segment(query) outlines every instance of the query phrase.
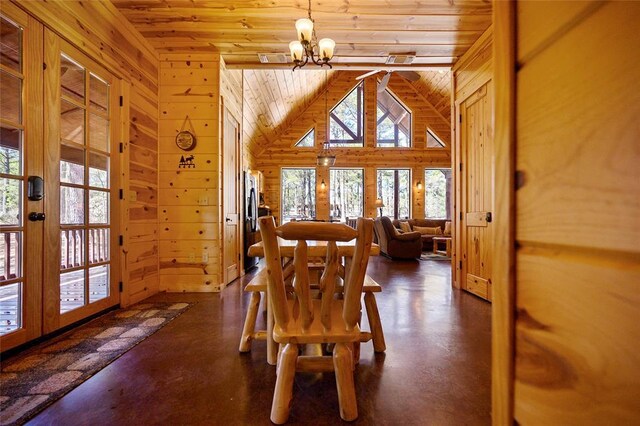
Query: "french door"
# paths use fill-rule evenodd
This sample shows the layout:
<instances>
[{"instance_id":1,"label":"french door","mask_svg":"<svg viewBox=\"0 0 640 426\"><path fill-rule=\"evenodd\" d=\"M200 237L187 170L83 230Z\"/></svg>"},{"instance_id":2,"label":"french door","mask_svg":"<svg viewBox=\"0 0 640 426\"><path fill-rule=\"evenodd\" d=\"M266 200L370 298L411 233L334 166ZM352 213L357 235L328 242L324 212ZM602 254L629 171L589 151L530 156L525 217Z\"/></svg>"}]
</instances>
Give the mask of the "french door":
<instances>
[{"instance_id":1,"label":"french door","mask_svg":"<svg viewBox=\"0 0 640 426\"><path fill-rule=\"evenodd\" d=\"M118 231L116 220L118 164L113 148L117 138L119 82L115 77L85 55L13 5L2 9L1 24L0 61L2 104L0 119L2 129L0 144L0 225L2 234L0 242L0 344L3 351L70 324L119 303L117 284L119 272L116 253Z\"/></svg>"}]
</instances>

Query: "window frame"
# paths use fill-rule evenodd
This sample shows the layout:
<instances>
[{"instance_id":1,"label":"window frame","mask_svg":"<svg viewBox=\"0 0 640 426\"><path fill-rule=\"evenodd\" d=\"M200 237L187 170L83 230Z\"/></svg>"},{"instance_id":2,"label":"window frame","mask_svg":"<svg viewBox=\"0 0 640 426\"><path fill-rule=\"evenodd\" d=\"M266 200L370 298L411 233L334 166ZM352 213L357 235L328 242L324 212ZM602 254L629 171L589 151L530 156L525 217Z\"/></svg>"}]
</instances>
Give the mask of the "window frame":
<instances>
[{"instance_id":1,"label":"window frame","mask_svg":"<svg viewBox=\"0 0 640 426\"><path fill-rule=\"evenodd\" d=\"M408 137L408 146L399 146L399 133L398 128L401 127L397 124L394 124L394 128L395 140L384 140L396 144L391 146L387 145L380 145L380 141L378 138L378 128L380 124L380 120L384 120L389 113L388 109L382 119L378 119L378 108L380 107L380 103L378 99L378 94L376 94L376 125L375 129L376 139L376 148L395 149L409 149L413 147L413 112L392 90L387 87L383 90L407 112L409 116Z\"/></svg>"},{"instance_id":2,"label":"window frame","mask_svg":"<svg viewBox=\"0 0 640 426\"><path fill-rule=\"evenodd\" d=\"M365 94L364 79L350 90L329 110L326 118L328 124L329 136L331 139L331 130L332 118L338 126L342 128L345 132L353 135L356 138L352 140L343 140L329 139L330 146L337 148L345 148L349 149L356 148L361 148L365 147L365 107L366 103ZM357 135L354 135L350 128L349 130L343 121L334 114L334 110L351 95L355 91L360 91L357 97L358 102L357 109L358 120L357 123ZM356 144L361 143L357 146L347 146L347 144Z\"/></svg>"},{"instance_id":3,"label":"window frame","mask_svg":"<svg viewBox=\"0 0 640 426\"><path fill-rule=\"evenodd\" d=\"M399 216L399 204L400 184L399 186L400 179L398 171L408 171L409 176L408 177L408 215L407 219L412 218L412 201L413 197L412 172L413 172L412 168L404 167L382 167L380 168L376 168L376 199L381 199L381 195L379 192L379 171L394 171L394 188L393 195L394 193L393 219L402 220Z\"/></svg>"},{"instance_id":4,"label":"window frame","mask_svg":"<svg viewBox=\"0 0 640 426\"><path fill-rule=\"evenodd\" d=\"M348 170L358 170L362 171L361 192L362 196L361 203L361 209L362 215L357 217L365 217L365 200L366 196L365 192L366 184L365 186L366 171L364 167L333 167L329 169L329 217L332 222L334 218L331 214L331 205L335 203L332 202L333 186L331 177L332 175L331 171ZM344 213L345 221L347 217L354 217Z\"/></svg>"},{"instance_id":5,"label":"window frame","mask_svg":"<svg viewBox=\"0 0 640 426\"><path fill-rule=\"evenodd\" d=\"M306 167L302 166L298 167L292 166L280 167L280 224L283 224L292 220L285 221L284 204L285 197L284 194L285 188L283 180L284 173L289 170L313 170L313 183L311 184L311 188L313 192L313 201L311 205L312 212L313 214L308 218L313 219L317 216L317 171L315 167Z\"/></svg>"}]
</instances>

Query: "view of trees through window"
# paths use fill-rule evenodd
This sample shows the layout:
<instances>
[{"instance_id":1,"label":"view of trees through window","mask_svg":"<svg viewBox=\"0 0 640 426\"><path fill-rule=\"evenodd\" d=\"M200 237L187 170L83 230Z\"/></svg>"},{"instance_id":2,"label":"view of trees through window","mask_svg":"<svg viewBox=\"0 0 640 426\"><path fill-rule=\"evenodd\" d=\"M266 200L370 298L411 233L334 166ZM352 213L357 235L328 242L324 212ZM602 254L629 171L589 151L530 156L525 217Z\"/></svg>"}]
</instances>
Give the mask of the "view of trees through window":
<instances>
[{"instance_id":1,"label":"view of trees through window","mask_svg":"<svg viewBox=\"0 0 640 426\"><path fill-rule=\"evenodd\" d=\"M12 146L5 146L4 143L0 147L0 170L2 174L15 176L15 178L0 178L0 225L19 225L20 201L20 189L22 185L20 151ZM18 147L19 140L17 140L13 141ZM14 132L17 137L20 133ZM11 131L6 132L11 134ZM3 127L3 134L5 130Z\"/></svg>"},{"instance_id":2,"label":"view of trees through window","mask_svg":"<svg viewBox=\"0 0 640 426\"><path fill-rule=\"evenodd\" d=\"M292 220L305 220L315 218L316 212L316 175L315 168L283 168L281 174L281 220L283 224Z\"/></svg>"},{"instance_id":3,"label":"view of trees through window","mask_svg":"<svg viewBox=\"0 0 640 426\"><path fill-rule=\"evenodd\" d=\"M363 131L364 114L363 111L364 105L363 82L361 82L339 103L330 112L330 143L338 146L345 147L362 147L364 142Z\"/></svg>"},{"instance_id":4,"label":"view of trees through window","mask_svg":"<svg viewBox=\"0 0 640 426\"><path fill-rule=\"evenodd\" d=\"M348 218L363 217L364 201L364 169L330 169L330 219L343 222Z\"/></svg>"},{"instance_id":5,"label":"view of trees through window","mask_svg":"<svg viewBox=\"0 0 640 426\"><path fill-rule=\"evenodd\" d=\"M383 216L387 216L395 219L410 218L410 189L411 184L410 173L410 169L377 169L377 197L382 200L384 205L382 212Z\"/></svg>"},{"instance_id":6,"label":"view of trees through window","mask_svg":"<svg viewBox=\"0 0 640 426\"><path fill-rule=\"evenodd\" d=\"M451 205L450 201L451 193L451 169L426 169L425 172L425 218L451 219Z\"/></svg>"},{"instance_id":7,"label":"view of trees through window","mask_svg":"<svg viewBox=\"0 0 640 426\"><path fill-rule=\"evenodd\" d=\"M404 107L387 88L378 94L377 111L377 146L382 147L411 147L411 114L408 109Z\"/></svg>"},{"instance_id":8,"label":"view of trees through window","mask_svg":"<svg viewBox=\"0 0 640 426\"><path fill-rule=\"evenodd\" d=\"M313 128L307 132L295 145L297 147L313 147L315 144L315 131Z\"/></svg>"}]
</instances>

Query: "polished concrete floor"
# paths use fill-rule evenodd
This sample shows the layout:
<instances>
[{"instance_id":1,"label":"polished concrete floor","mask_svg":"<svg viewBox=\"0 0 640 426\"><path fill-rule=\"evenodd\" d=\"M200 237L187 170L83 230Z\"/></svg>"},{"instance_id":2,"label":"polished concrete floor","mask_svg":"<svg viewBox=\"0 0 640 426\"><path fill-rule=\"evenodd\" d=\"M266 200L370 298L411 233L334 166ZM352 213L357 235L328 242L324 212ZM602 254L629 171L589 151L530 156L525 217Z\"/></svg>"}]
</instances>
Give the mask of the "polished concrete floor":
<instances>
[{"instance_id":1,"label":"polished concrete floor","mask_svg":"<svg viewBox=\"0 0 640 426\"><path fill-rule=\"evenodd\" d=\"M239 354L237 348L249 296L242 292L242 283L248 281L250 275L229 286L221 294L159 294L150 300L187 301L196 302L193 307L52 405L32 420L30 424L87 425L268 425L271 401L275 379L275 368L266 363L266 342L255 342L251 354ZM374 354L370 343L362 344L361 361L355 372L359 417L354 423L366 425L481 425L490 424L490 304L471 295L450 288L450 263L443 261L419 261L399 262L380 257L371 260L368 273L385 288L377 297L387 344L386 354ZM297 374L289 424L340 424L335 380L332 374Z\"/></svg>"}]
</instances>

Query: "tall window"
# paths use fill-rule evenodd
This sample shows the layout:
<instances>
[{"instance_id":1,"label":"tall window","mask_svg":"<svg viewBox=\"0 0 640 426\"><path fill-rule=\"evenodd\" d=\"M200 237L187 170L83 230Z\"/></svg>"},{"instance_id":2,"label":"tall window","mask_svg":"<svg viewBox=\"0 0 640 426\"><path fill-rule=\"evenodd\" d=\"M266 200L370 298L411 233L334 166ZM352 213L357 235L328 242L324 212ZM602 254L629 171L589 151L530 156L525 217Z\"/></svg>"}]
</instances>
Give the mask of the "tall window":
<instances>
[{"instance_id":1,"label":"tall window","mask_svg":"<svg viewBox=\"0 0 640 426\"><path fill-rule=\"evenodd\" d=\"M362 217L364 208L364 169L330 169L330 216L332 220L345 221L347 217Z\"/></svg>"},{"instance_id":2,"label":"tall window","mask_svg":"<svg viewBox=\"0 0 640 426\"><path fill-rule=\"evenodd\" d=\"M312 129L307 132L295 145L297 147L313 147L315 143L315 131L313 127Z\"/></svg>"},{"instance_id":3,"label":"tall window","mask_svg":"<svg viewBox=\"0 0 640 426\"><path fill-rule=\"evenodd\" d=\"M316 185L316 177L315 168L283 168L281 174L281 222L284 223L294 220L306 220L315 218L316 204L316 195L315 191Z\"/></svg>"},{"instance_id":4,"label":"tall window","mask_svg":"<svg viewBox=\"0 0 640 426\"><path fill-rule=\"evenodd\" d=\"M410 187L411 183L410 174L410 169L377 169L377 197L383 201L384 206L382 210L382 215L397 219L410 218Z\"/></svg>"},{"instance_id":5,"label":"tall window","mask_svg":"<svg viewBox=\"0 0 640 426\"><path fill-rule=\"evenodd\" d=\"M451 169L425 169L425 218L451 219Z\"/></svg>"},{"instance_id":6,"label":"tall window","mask_svg":"<svg viewBox=\"0 0 640 426\"><path fill-rule=\"evenodd\" d=\"M341 101L330 111L330 140L331 144L341 147L362 147L364 142L363 132L364 124L364 107L363 82L361 82Z\"/></svg>"},{"instance_id":7,"label":"tall window","mask_svg":"<svg viewBox=\"0 0 640 426\"><path fill-rule=\"evenodd\" d=\"M377 111L377 147L411 147L411 112L394 97L389 90L387 88L378 94Z\"/></svg>"}]
</instances>

